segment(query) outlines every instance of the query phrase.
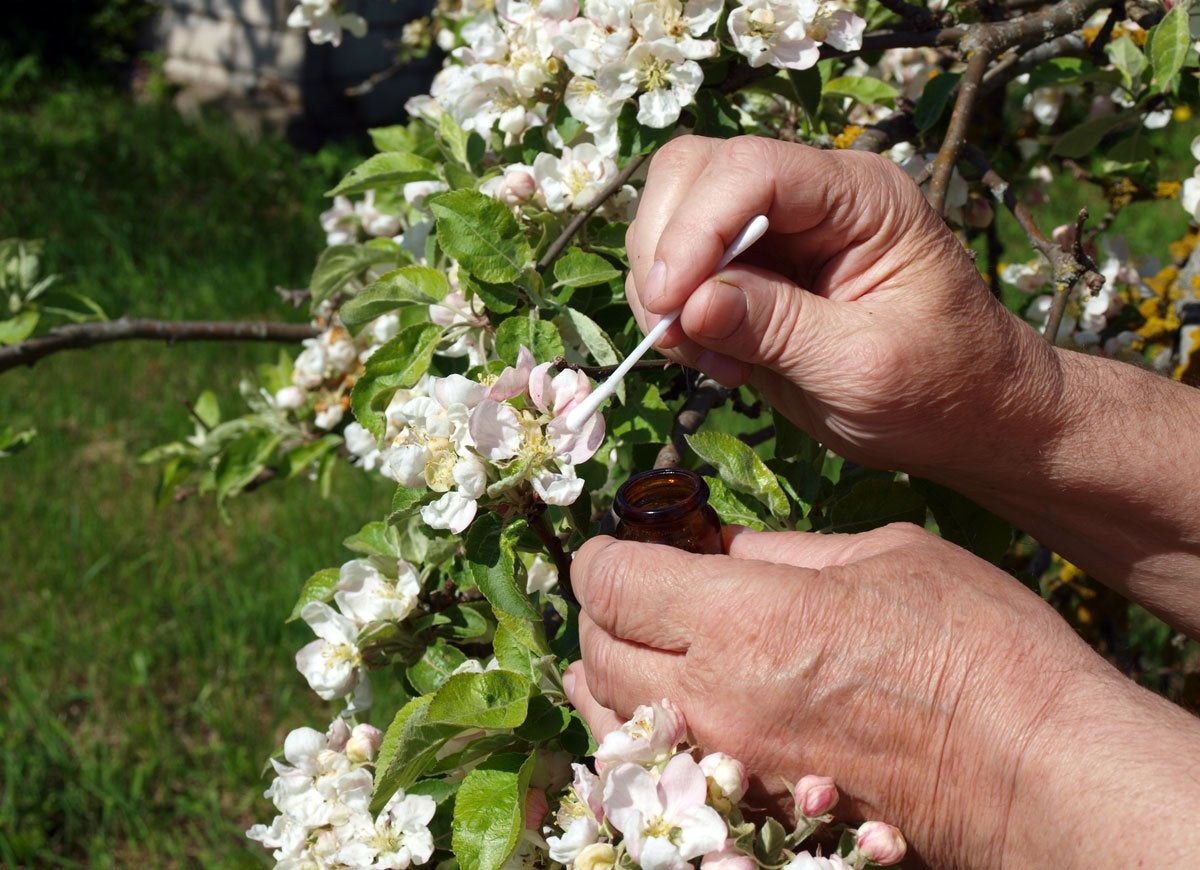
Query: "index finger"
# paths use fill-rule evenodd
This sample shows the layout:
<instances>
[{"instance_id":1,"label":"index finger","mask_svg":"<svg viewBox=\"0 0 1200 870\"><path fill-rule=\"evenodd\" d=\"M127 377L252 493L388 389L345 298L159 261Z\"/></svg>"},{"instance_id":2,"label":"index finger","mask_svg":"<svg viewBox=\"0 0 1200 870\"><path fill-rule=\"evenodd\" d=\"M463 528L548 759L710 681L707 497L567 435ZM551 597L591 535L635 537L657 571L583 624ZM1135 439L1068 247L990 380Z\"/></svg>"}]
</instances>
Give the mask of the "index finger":
<instances>
[{"instance_id":1,"label":"index finger","mask_svg":"<svg viewBox=\"0 0 1200 870\"><path fill-rule=\"evenodd\" d=\"M613 636L661 650L685 653L696 635L705 633L715 618L725 625L737 611L737 601L747 598L749 584L754 584L756 594L769 584L784 587L817 573L809 569L761 563L748 567L749 560L720 555L693 554L667 546L618 540L604 536L588 540L576 555L571 567L572 582L581 606L594 623Z\"/></svg>"}]
</instances>

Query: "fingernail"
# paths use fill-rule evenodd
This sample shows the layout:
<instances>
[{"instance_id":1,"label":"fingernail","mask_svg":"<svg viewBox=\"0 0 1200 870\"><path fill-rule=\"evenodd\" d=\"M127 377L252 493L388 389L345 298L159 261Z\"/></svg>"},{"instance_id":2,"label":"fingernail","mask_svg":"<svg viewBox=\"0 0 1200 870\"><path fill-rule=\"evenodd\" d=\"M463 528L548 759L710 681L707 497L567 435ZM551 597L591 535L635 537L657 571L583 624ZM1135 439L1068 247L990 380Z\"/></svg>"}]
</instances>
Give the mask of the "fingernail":
<instances>
[{"instance_id":1,"label":"fingernail","mask_svg":"<svg viewBox=\"0 0 1200 870\"><path fill-rule=\"evenodd\" d=\"M575 674L569 669L563 674L562 680L565 692L569 695L573 694L576 680Z\"/></svg>"},{"instance_id":2,"label":"fingernail","mask_svg":"<svg viewBox=\"0 0 1200 870\"><path fill-rule=\"evenodd\" d=\"M657 259L647 274L643 292L643 302L647 308L658 313L666 313L658 310L660 304L665 292L666 263Z\"/></svg>"}]
</instances>

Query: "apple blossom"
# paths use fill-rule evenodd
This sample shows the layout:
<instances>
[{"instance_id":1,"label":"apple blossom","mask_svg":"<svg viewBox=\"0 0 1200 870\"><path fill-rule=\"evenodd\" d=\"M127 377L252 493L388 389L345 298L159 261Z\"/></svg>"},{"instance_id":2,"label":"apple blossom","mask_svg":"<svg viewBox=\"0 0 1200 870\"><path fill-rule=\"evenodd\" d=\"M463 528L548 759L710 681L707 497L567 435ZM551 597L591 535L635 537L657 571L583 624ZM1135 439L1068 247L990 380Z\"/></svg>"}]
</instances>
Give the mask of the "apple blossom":
<instances>
[{"instance_id":1,"label":"apple blossom","mask_svg":"<svg viewBox=\"0 0 1200 870\"><path fill-rule=\"evenodd\" d=\"M691 105L703 79L703 74L698 64L688 58L676 42L669 39L637 42L623 61L606 65L598 73L598 84L616 98L623 99L639 93L637 121L651 128L664 128L676 123L684 106Z\"/></svg>"},{"instance_id":2,"label":"apple blossom","mask_svg":"<svg viewBox=\"0 0 1200 870\"><path fill-rule=\"evenodd\" d=\"M740 4L730 12L727 24L735 47L739 53L748 58L753 68L769 64L781 68L806 69L816 64L820 57L819 44L807 35L798 4L779 2L775 0L743 0Z\"/></svg>"},{"instance_id":3,"label":"apple blossom","mask_svg":"<svg viewBox=\"0 0 1200 870\"><path fill-rule=\"evenodd\" d=\"M611 844L603 843L594 843L581 850L574 860L573 865L576 870L614 870L617 856L616 851Z\"/></svg>"},{"instance_id":4,"label":"apple blossom","mask_svg":"<svg viewBox=\"0 0 1200 870\"><path fill-rule=\"evenodd\" d=\"M748 776L744 765L738 760L724 753L717 752L706 755L698 762L708 781L710 794L733 804L739 802L748 788Z\"/></svg>"},{"instance_id":5,"label":"apple blossom","mask_svg":"<svg viewBox=\"0 0 1200 870\"><path fill-rule=\"evenodd\" d=\"M793 793L797 814L812 819L826 815L836 806L839 796L835 782L832 778L824 776L806 775L794 786Z\"/></svg>"},{"instance_id":6,"label":"apple blossom","mask_svg":"<svg viewBox=\"0 0 1200 870\"><path fill-rule=\"evenodd\" d=\"M594 144L587 143L573 147L563 148L560 157L547 153L538 154L533 163L533 174L548 209L553 212L585 208L617 172L616 165L612 159L602 154Z\"/></svg>"},{"instance_id":7,"label":"apple blossom","mask_svg":"<svg viewBox=\"0 0 1200 870\"><path fill-rule=\"evenodd\" d=\"M597 843L601 823L604 817L602 798L602 788L599 778L583 765L576 763L571 765L575 773L574 780L567 794L560 802L555 818L555 823L562 832L560 836L550 836L546 839L552 860L565 864L578 861L584 851Z\"/></svg>"},{"instance_id":8,"label":"apple blossom","mask_svg":"<svg viewBox=\"0 0 1200 870\"><path fill-rule=\"evenodd\" d=\"M853 870L852 865L837 855L823 856L814 856L807 852L797 853L781 870Z\"/></svg>"},{"instance_id":9,"label":"apple blossom","mask_svg":"<svg viewBox=\"0 0 1200 870\"><path fill-rule=\"evenodd\" d=\"M605 736L595 754L596 759L607 764L627 762L657 764L669 757L685 735L686 724L681 713L669 700L665 699L657 703L639 706L627 722Z\"/></svg>"},{"instance_id":10,"label":"apple blossom","mask_svg":"<svg viewBox=\"0 0 1200 870\"><path fill-rule=\"evenodd\" d=\"M345 745L346 756L353 762L362 763L373 761L382 742L384 735L382 731L366 723L360 723L353 728Z\"/></svg>"},{"instance_id":11,"label":"apple blossom","mask_svg":"<svg viewBox=\"0 0 1200 870\"><path fill-rule=\"evenodd\" d=\"M382 575L378 568L368 559L356 559L342 565L334 599L342 613L356 623L359 628L376 621L402 622L415 608L421 589L419 574L413 566L404 560L398 560L397 567L398 577L394 581Z\"/></svg>"},{"instance_id":12,"label":"apple blossom","mask_svg":"<svg viewBox=\"0 0 1200 870\"><path fill-rule=\"evenodd\" d=\"M725 842L728 831L726 823L714 809L706 805L707 788L704 775L695 760L688 754L679 754L670 759L657 780L644 767L634 763L622 763L606 773L603 803L608 821L624 835L624 844L631 858L645 870L685 870L690 860L719 849Z\"/></svg>"},{"instance_id":13,"label":"apple blossom","mask_svg":"<svg viewBox=\"0 0 1200 870\"><path fill-rule=\"evenodd\" d=\"M339 12L335 0L300 0L300 4L294 8L286 20L289 27L306 29L311 42L318 45L328 43L337 46L341 44L343 30L347 30L353 35L360 38L366 34L367 24L361 15Z\"/></svg>"},{"instance_id":14,"label":"apple blossom","mask_svg":"<svg viewBox=\"0 0 1200 870\"><path fill-rule=\"evenodd\" d=\"M301 611L301 618L312 627L318 638L305 646L296 654L296 665L314 691L326 701L348 695L363 676L361 654L357 644L358 628L352 620L335 611L325 603L313 601L306 604Z\"/></svg>"},{"instance_id":15,"label":"apple blossom","mask_svg":"<svg viewBox=\"0 0 1200 870\"><path fill-rule=\"evenodd\" d=\"M436 810L436 803L427 795L406 795L403 789L398 789L374 821L365 813L357 814L347 825L347 830L342 833L344 845L332 856L333 860L349 867L372 868L391 868L401 870L427 862L433 854L434 842L428 826Z\"/></svg>"},{"instance_id":16,"label":"apple blossom","mask_svg":"<svg viewBox=\"0 0 1200 870\"><path fill-rule=\"evenodd\" d=\"M875 821L866 821L858 828L856 839L856 850L873 862L885 866L895 864L902 860L907 850L907 844L899 829L883 822Z\"/></svg>"}]
</instances>

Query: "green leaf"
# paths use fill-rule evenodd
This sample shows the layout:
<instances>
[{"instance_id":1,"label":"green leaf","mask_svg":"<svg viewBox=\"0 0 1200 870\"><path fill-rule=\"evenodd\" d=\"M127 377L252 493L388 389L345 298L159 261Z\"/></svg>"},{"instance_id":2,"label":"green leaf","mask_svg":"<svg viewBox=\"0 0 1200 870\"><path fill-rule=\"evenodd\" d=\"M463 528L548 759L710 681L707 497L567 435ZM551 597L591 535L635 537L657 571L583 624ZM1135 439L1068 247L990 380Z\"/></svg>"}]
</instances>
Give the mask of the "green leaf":
<instances>
[{"instance_id":1,"label":"green leaf","mask_svg":"<svg viewBox=\"0 0 1200 870\"><path fill-rule=\"evenodd\" d=\"M704 476L709 488L709 503L717 513L724 524L735 524L761 531L767 526L751 506L742 500L718 478Z\"/></svg>"},{"instance_id":2,"label":"green leaf","mask_svg":"<svg viewBox=\"0 0 1200 870\"><path fill-rule=\"evenodd\" d=\"M204 426L211 430L217 426L221 420L219 401L215 393L211 390L203 390L191 408L194 414Z\"/></svg>"},{"instance_id":3,"label":"green leaf","mask_svg":"<svg viewBox=\"0 0 1200 870\"><path fill-rule=\"evenodd\" d=\"M720 138L728 138L739 135L743 132L738 113L729 98L715 90L706 88L696 92L694 109L696 121L693 134Z\"/></svg>"},{"instance_id":4,"label":"green leaf","mask_svg":"<svg viewBox=\"0 0 1200 870\"><path fill-rule=\"evenodd\" d=\"M382 263L399 261L403 256L398 248L389 242L387 247L375 245L336 245L325 249L319 257L309 283L313 309L343 287L347 282L360 276L367 268Z\"/></svg>"},{"instance_id":5,"label":"green leaf","mask_svg":"<svg viewBox=\"0 0 1200 870\"><path fill-rule=\"evenodd\" d=\"M1152 73L1152 84L1162 91L1169 90L1175 78L1183 67L1191 40L1189 33L1189 3L1177 3L1150 32L1148 49Z\"/></svg>"},{"instance_id":6,"label":"green leaf","mask_svg":"<svg viewBox=\"0 0 1200 870\"><path fill-rule=\"evenodd\" d=\"M467 774L457 794L452 829L452 850L462 870L499 870L510 856L525 825L524 805L535 757L512 754L492 757Z\"/></svg>"},{"instance_id":7,"label":"green leaf","mask_svg":"<svg viewBox=\"0 0 1200 870\"><path fill-rule=\"evenodd\" d=\"M437 270L417 265L409 265L389 272L365 288L339 308L339 316L346 327L354 331L365 324L404 305L415 304L425 306L442 301L448 292L448 282L444 274Z\"/></svg>"},{"instance_id":8,"label":"green leaf","mask_svg":"<svg viewBox=\"0 0 1200 870\"><path fill-rule=\"evenodd\" d=\"M873 77L852 75L835 78L825 83L822 92L822 97L848 97L864 104L880 104L891 105L899 95L899 91L893 86Z\"/></svg>"},{"instance_id":9,"label":"green leaf","mask_svg":"<svg viewBox=\"0 0 1200 870\"><path fill-rule=\"evenodd\" d=\"M380 521L374 521L365 525L357 532L343 540L343 546L354 552L391 558L402 558L399 534L394 527Z\"/></svg>"},{"instance_id":10,"label":"green leaf","mask_svg":"<svg viewBox=\"0 0 1200 870\"><path fill-rule=\"evenodd\" d=\"M318 571L308 578L286 622L292 622L299 618L303 607L310 602L327 602L332 600L339 578L340 572L338 568L329 568Z\"/></svg>"},{"instance_id":11,"label":"green leaf","mask_svg":"<svg viewBox=\"0 0 1200 870\"><path fill-rule=\"evenodd\" d=\"M1052 154L1074 159L1084 158L1090 155L1105 136L1118 129L1138 122L1138 113L1132 109L1087 120L1061 136L1053 147Z\"/></svg>"},{"instance_id":12,"label":"green leaf","mask_svg":"<svg viewBox=\"0 0 1200 870\"><path fill-rule=\"evenodd\" d=\"M1148 62L1141 50L1133 41L1129 35L1123 35L1119 38L1111 41L1104 48L1105 53L1113 64L1121 74L1126 88L1131 92L1136 92L1143 73L1148 68Z\"/></svg>"},{"instance_id":13,"label":"green leaf","mask_svg":"<svg viewBox=\"0 0 1200 870\"><path fill-rule=\"evenodd\" d=\"M382 346L368 359L363 375L356 381L351 394L351 404L356 420L378 439L382 437L384 430L383 410L397 389L413 386L428 369L442 333L442 328L434 324L424 323L408 327Z\"/></svg>"},{"instance_id":14,"label":"green leaf","mask_svg":"<svg viewBox=\"0 0 1200 870\"><path fill-rule=\"evenodd\" d=\"M387 152L374 155L352 170L332 189L327 192L327 196L358 194L372 189L379 191L416 181L439 180L437 165L415 154L398 152Z\"/></svg>"},{"instance_id":15,"label":"green leaf","mask_svg":"<svg viewBox=\"0 0 1200 870\"><path fill-rule=\"evenodd\" d=\"M266 463L283 440L283 435L254 429L231 442L221 455L215 471L215 486L218 503L238 493L254 480L266 468Z\"/></svg>"},{"instance_id":16,"label":"green leaf","mask_svg":"<svg viewBox=\"0 0 1200 870\"><path fill-rule=\"evenodd\" d=\"M528 714L525 722L515 730L516 735L531 742L541 743L559 735L569 726L572 720L570 709L553 703L545 695L535 694L530 701Z\"/></svg>"},{"instance_id":17,"label":"green leaf","mask_svg":"<svg viewBox=\"0 0 1200 870\"><path fill-rule=\"evenodd\" d=\"M573 246L554 262L553 273L556 286L582 287L608 283L613 279L621 277L621 273L605 258L596 254L586 252Z\"/></svg>"},{"instance_id":18,"label":"green leaf","mask_svg":"<svg viewBox=\"0 0 1200 870\"><path fill-rule=\"evenodd\" d=\"M798 427L776 409L772 409L772 418L776 433L775 442L775 457L779 459L796 459L803 462L814 462L821 453L822 449L820 443L806 432Z\"/></svg>"},{"instance_id":19,"label":"green leaf","mask_svg":"<svg viewBox=\"0 0 1200 870\"><path fill-rule=\"evenodd\" d=\"M868 479L856 483L848 493L836 501L831 508L831 523L823 530L831 532L852 533L864 531L895 522L908 522L924 526L926 507L924 498L918 492L894 480Z\"/></svg>"},{"instance_id":20,"label":"green leaf","mask_svg":"<svg viewBox=\"0 0 1200 870\"><path fill-rule=\"evenodd\" d=\"M505 528L499 515L489 512L475 520L468 531L465 543L465 555L475 583L496 612L508 614L522 620L539 621L539 615L522 589L518 587L515 576L515 543L524 525L523 521L516 522Z\"/></svg>"},{"instance_id":21,"label":"green leaf","mask_svg":"<svg viewBox=\"0 0 1200 870\"><path fill-rule=\"evenodd\" d=\"M565 352L560 333L551 321L533 320L523 315L516 315L501 322L496 329L495 337L496 353L506 363L510 365L516 364L520 347L524 346L530 350L536 360L540 362L552 360Z\"/></svg>"},{"instance_id":22,"label":"green leaf","mask_svg":"<svg viewBox=\"0 0 1200 870\"><path fill-rule=\"evenodd\" d=\"M472 190L456 190L429 197L426 202L436 218L437 236L440 246L466 270L483 281L497 283L515 281L532 263L532 251L513 215L506 206L491 198Z\"/></svg>"},{"instance_id":23,"label":"green leaf","mask_svg":"<svg viewBox=\"0 0 1200 870\"><path fill-rule=\"evenodd\" d=\"M618 134L620 163L633 156L650 152L660 147L669 140L673 132L673 126L659 129L644 126L637 121L637 105L627 101L618 117Z\"/></svg>"},{"instance_id":24,"label":"green leaf","mask_svg":"<svg viewBox=\"0 0 1200 870\"><path fill-rule=\"evenodd\" d=\"M371 814L377 814L399 788L406 788L416 781L437 759L437 754L448 740L462 733L464 729L459 726L430 722L427 715L433 696L426 695L413 699L400 709L386 731L375 766L375 786L370 805Z\"/></svg>"},{"instance_id":25,"label":"green leaf","mask_svg":"<svg viewBox=\"0 0 1200 870\"><path fill-rule=\"evenodd\" d=\"M283 458L288 470L287 478L293 478L305 471L343 443L343 439L337 435L328 434L315 441L300 445L284 454Z\"/></svg>"},{"instance_id":26,"label":"green leaf","mask_svg":"<svg viewBox=\"0 0 1200 870\"><path fill-rule=\"evenodd\" d=\"M735 436L714 432L703 432L687 436L687 440L692 449L702 458L717 469L721 478L730 488L753 496L767 505L773 515L782 520L792 512L786 495L773 474L754 450Z\"/></svg>"},{"instance_id":27,"label":"green leaf","mask_svg":"<svg viewBox=\"0 0 1200 870\"><path fill-rule=\"evenodd\" d=\"M39 319L39 313L35 310L25 310L14 317L4 320L0 320L0 345L14 345L28 338L35 329Z\"/></svg>"},{"instance_id":28,"label":"green leaf","mask_svg":"<svg viewBox=\"0 0 1200 870\"><path fill-rule=\"evenodd\" d=\"M467 728L500 729L513 729L525 721L529 700L533 687L530 680L514 672L503 670L493 670L482 673L462 673L449 677L433 697L427 709L427 721Z\"/></svg>"},{"instance_id":29,"label":"green leaf","mask_svg":"<svg viewBox=\"0 0 1200 870\"><path fill-rule=\"evenodd\" d=\"M0 430L0 458L10 457L24 449L29 445L36 435L36 429L32 428L18 430L9 425ZM174 462L179 462L178 458Z\"/></svg>"},{"instance_id":30,"label":"green leaf","mask_svg":"<svg viewBox=\"0 0 1200 870\"><path fill-rule=\"evenodd\" d=\"M450 677L456 668L466 661L467 656L458 649L440 641L428 646L420 659L409 666L406 671L409 682L420 694L430 694L436 692Z\"/></svg>"},{"instance_id":31,"label":"green leaf","mask_svg":"<svg viewBox=\"0 0 1200 870\"><path fill-rule=\"evenodd\" d=\"M919 131L924 132L935 126L940 119L951 96L957 87L962 75L957 73L941 73L928 82L917 101L913 115L913 121Z\"/></svg>"},{"instance_id":32,"label":"green leaf","mask_svg":"<svg viewBox=\"0 0 1200 870\"><path fill-rule=\"evenodd\" d=\"M432 493L425 487L406 487L400 484L393 495L390 512L386 520L387 525L394 525L410 516L414 510L423 505Z\"/></svg>"},{"instance_id":33,"label":"green leaf","mask_svg":"<svg viewBox=\"0 0 1200 870\"><path fill-rule=\"evenodd\" d=\"M460 271L459 276L460 283L464 289L482 300L489 314L493 315L506 314L514 311L521 301L522 293L514 284L496 284L477 280L468 274Z\"/></svg>"},{"instance_id":34,"label":"green leaf","mask_svg":"<svg viewBox=\"0 0 1200 870\"><path fill-rule=\"evenodd\" d=\"M823 82L820 70L816 66L801 70L788 70L787 75L790 80L795 98L810 119L815 118L820 110L820 103L822 95Z\"/></svg>"},{"instance_id":35,"label":"green leaf","mask_svg":"<svg viewBox=\"0 0 1200 870\"><path fill-rule=\"evenodd\" d=\"M565 308L560 316L556 320L560 333L568 343L578 343L583 345L595 361L602 365L614 365L620 362L623 357L617 350L611 339L597 323L581 312L572 308Z\"/></svg>"},{"instance_id":36,"label":"green leaf","mask_svg":"<svg viewBox=\"0 0 1200 870\"><path fill-rule=\"evenodd\" d=\"M407 126L398 124L380 128L372 128L368 132L376 149L381 152L413 152L418 150L419 140Z\"/></svg>"},{"instance_id":37,"label":"green leaf","mask_svg":"<svg viewBox=\"0 0 1200 870\"><path fill-rule=\"evenodd\" d=\"M938 525L942 537L968 550L978 556L997 565L1007 552L1013 538L1015 530L1009 523L957 492L927 480L912 477L909 485L923 496Z\"/></svg>"}]
</instances>

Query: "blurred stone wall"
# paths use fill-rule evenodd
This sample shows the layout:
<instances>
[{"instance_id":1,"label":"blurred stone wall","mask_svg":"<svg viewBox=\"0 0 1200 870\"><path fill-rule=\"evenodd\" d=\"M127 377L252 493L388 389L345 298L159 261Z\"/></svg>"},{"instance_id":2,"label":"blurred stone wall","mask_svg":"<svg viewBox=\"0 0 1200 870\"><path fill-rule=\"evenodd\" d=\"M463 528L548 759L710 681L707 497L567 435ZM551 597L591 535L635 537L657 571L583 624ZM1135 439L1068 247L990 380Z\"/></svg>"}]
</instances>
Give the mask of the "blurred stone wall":
<instances>
[{"instance_id":1,"label":"blurred stone wall","mask_svg":"<svg viewBox=\"0 0 1200 870\"><path fill-rule=\"evenodd\" d=\"M370 127L403 120L403 104L410 96L425 92L440 62L432 57L398 71L362 95L350 96L345 91L390 67L393 54L388 45L399 40L403 24L430 11L432 0L360 0L343 6L366 17L370 30L363 40L346 34L340 47L311 45L303 31L290 29L285 22L296 0L162 0L162 11L153 30L154 49L163 55L165 75L182 86L179 101L181 110L194 111L204 105L215 105L249 129L286 129L300 144L314 146L325 139L352 136Z\"/></svg>"}]
</instances>

